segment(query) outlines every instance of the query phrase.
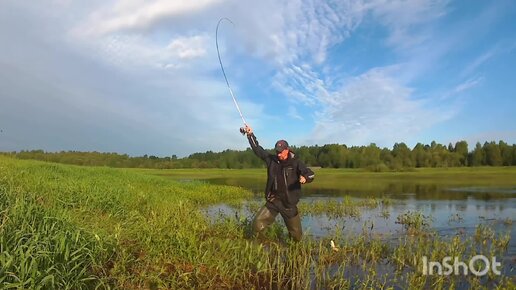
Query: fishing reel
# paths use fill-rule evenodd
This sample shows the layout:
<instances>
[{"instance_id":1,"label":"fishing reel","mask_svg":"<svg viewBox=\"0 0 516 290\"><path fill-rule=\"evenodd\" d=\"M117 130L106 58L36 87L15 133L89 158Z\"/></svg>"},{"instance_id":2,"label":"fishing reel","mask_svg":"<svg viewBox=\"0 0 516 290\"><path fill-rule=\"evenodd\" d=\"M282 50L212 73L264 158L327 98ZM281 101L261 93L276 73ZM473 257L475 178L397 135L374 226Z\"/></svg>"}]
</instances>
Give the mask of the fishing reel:
<instances>
[{"instance_id":1,"label":"fishing reel","mask_svg":"<svg viewBox=\"0 0 516 290\"><path fill-rule=\"evenodd\" d=\"M242 135L246 135L246 131L244 127L241 127L239 130Z\"/></svg>"}]
</instances>

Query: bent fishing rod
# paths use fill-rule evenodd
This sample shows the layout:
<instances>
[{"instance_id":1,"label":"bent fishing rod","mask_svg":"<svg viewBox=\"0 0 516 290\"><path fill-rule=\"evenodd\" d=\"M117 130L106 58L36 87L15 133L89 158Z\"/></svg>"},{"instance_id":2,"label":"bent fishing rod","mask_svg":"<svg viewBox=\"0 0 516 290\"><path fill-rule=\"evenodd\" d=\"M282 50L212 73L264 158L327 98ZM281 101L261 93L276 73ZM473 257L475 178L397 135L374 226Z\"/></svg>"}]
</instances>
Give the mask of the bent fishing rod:
<instances>
[{"instance_id":1,"label":"bent fishing rod","mask_svg":"<svg viewBox=\"0 0 516 290\"><path fill-rule=\"evenodd\" d=\"M226 18L221 18L218 22L216 29L216 47L219 61L222 72L228 88L231 96L236 107L239 113L245 127L247 126L247 122L245 120L232 90L226 75L225 71L221 58L219 50L218 39L218 33L219 27L222 21L225 20L229 22L234 25L234 24L230 19ZM244 128L240 128L240 132L245 135L245 130Z\"/></svg>"}]
</instances>

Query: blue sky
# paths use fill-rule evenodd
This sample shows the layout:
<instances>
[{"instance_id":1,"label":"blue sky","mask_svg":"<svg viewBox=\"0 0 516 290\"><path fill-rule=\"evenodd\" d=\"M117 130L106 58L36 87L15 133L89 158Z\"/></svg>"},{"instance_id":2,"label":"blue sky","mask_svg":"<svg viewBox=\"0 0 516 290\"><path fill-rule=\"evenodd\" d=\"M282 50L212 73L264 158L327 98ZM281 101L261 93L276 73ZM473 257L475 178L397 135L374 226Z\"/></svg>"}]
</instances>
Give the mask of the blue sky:
<instances>
[{"instance_id":1,"label":"blue sky","mask_svg":"<svg viewBox=\"0 0 516 290\"><path fill-rule=\"evenodd\" d=\"M244 115L265 148L271 148L276 140L284 138L294 145L328 144L367 145L373 142L382 147L392 148L394 142L405 142L411 147L417 143L469 141L471 149L477 141L505 140L511 144L516 143L516 21L516 1L391 1L379 0L357 1L272 1L209 0L189 1L147 0L101 1L42 0L34 3L6 0L0 4L0 151L39 149L50 151L72 150L126 153L132 155L183 156L196 152L247 148L247 140L238 133L241 122L221 73L215 46L215 28L220 17L229 17L235 25L222 22L219 33L219 45L227 75Z\"/></svg>"}]
</instances>

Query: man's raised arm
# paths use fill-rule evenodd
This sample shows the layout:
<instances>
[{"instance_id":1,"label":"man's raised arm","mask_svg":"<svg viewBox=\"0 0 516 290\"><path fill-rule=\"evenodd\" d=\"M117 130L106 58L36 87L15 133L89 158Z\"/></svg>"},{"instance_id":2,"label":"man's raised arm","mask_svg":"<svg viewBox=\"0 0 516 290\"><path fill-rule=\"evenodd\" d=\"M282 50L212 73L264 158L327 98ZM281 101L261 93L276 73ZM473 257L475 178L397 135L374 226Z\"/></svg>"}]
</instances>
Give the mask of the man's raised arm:
<instances>
[{"instance_id":1,"label":"man's raised arm","mask_svg":"<svg viewBox=\"0 0 516 290\"><path fill-rule=\"evenodd\" d=\"M259 144L255 136L251 127L246 124L244 128L244 130L247 136L250 145L253 151L257 156L263 160L266 160L269 154Z\"/></svg>"}]
</instances>

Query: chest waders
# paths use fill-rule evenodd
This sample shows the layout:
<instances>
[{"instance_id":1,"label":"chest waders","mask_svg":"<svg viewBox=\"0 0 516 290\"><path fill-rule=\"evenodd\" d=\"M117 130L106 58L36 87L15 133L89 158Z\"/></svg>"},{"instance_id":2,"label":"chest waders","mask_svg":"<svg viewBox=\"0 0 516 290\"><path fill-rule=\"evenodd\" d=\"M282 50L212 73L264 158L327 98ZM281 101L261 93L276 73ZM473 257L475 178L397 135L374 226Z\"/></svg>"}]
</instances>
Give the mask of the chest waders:
<instances>
[{"instance_id":1,"label":"chest waders","mask_svg":"<svg viewBox=\"0 0 516 290\"><path fill-rule=\"evenodd\" d=\"M263 238L263 230L274 222L276 217L279 212L268 208L266 204L260 208L256 215L253 222L253 232L255 236L259 238ZM282 217L288 230L290 238L291 238L295 241L300 241L302 237L302 232L301 221L299 213L293 217L289 218L286 215L282 214Z\"/></svg>"}]
</instances>

